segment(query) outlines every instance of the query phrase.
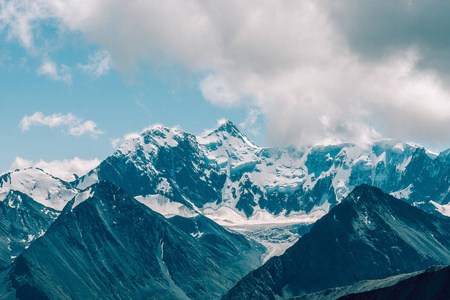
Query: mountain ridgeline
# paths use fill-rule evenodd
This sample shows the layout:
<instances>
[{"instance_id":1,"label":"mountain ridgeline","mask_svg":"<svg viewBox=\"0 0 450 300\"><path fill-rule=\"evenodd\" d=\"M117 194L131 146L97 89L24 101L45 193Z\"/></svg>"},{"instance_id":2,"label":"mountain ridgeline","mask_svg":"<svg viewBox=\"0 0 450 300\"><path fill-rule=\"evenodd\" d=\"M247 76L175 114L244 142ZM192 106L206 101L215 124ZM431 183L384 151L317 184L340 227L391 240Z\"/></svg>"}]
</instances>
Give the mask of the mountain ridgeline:
<instances>
[{"instance_id":1,"label":"mountain ridgeline","mask_svg":"<svg viewBox=\"0 0 450 300\"><path fill-rule=\"evenodd\" d=\"M281 256L271 258L268 262L245 277L222 298L225 299L272 299L307 294L335 287L351 285L359 281L385 278L393 275L421 270L433 265L450 265L450 219L433 216L404 202L384 193L379 189L362 184L325 216L315 223L310 232L304 236Z\"/></svg>"},{"instance_id":2,"label":"mountain ridgeline","mask_svg":"<svg viewBox=\"0 0 450 300\"><path fill-rule=\"evenodd\" d=\"M365 146L347 144L308 147L264 148L256 146L230 122L226 120L215 130L196 136L175 128L155 126L126 141L96 168L72 182L66 182L36 168L11 171L0 176L0 299L221 299L279 299L300 296L312 299L334 295L349 297L395 297L403 289L420 291L411 287L422 282L426 288L436 287L438 297L446 293L447 268L425 269L433 265L450 265L450 217L450 189L450 150L435 155L422 147L391 140L384 140Z\"/></svg>"},{"instance_id":3,"label":"mountain ridgeline","mask_svg":"<svg viewBox=\"0 0 450 300\"><path fill-rule=\"evenodd\" d=\"M448 284L450 281L450 267L432 267L421 273L406 279L400 281L393 285L377 289L346 295L340 298L342 300L352 300L363 299L367 300L388 299L432 300L441 299L448 299L450 295L450 285Z\"/></svg>"},{"instance_id":4,"label":"mountain ridgeline","mask_svg":"<svg viewBox=\"0 0 450 300\"><path fill-rule=\"evenodd\" d=\"M102 181L79 194L67 204L63 211L42 237L37 240L18 256L6 274L6 284L2 291L6 299L95 299L217 299L236 283L240 278L254 268L264 251L263 247L236 234L227 231L205 218L200 217L194 221L195 232L179 229L180 224L192 222L181 218L174 220L168 220L137 201L122 189L106 181Z\"/></svg>"},{"instance_id":5,"label":"mountain ridgeline","mask_svg":"<svg viewBox=\"0 0 450 300\"><path fill-rule=\"evenodd\" d=\"M58 212L50 208L48 208L36 202L28 196L18 191L9 191L4 200L0 202L0 270L10 265L14 259L16 257L37 238L44 233L56 218L58 216Z\"/></svg>"},{"instance_id":6,"label":"mountain ridgeline","mask_svg":"<svg viewBox=\"0 0 450 300\"><path fill-rule=\"evenodd\" d=\"M214 219L218 216L232 213L244 218L251 218L261 213L268 215L304 216L319 211L317 218L323 215L333 206L341 201L355 187L361 184L369 184L417 206L424 206L431 211L450 203L450 161L449 150L436 155L421 147L390 140L384 140L365 147L349 144L309 147L298 149L293 147L281 148L262 148L257 146L241 133L232 122L228 121L206 135L196 136L177 129L156 126L125 142L118 150L85 176L72 184L82 189L100 180L108 180L121 187L134 196L155 197L182 204L187 208L202 212Z\"/></svg>"},{"instance_id":7,"label":"mountain ridgeline","mask_svg":"<svg viewBox=\"0 0 450 300\"><path fill-rule=\"evenodd\" d=\"M99 181L107 180L124 189L130 194L153 209L165 215L168 206L172 208L169 215L182 215L185 211L199 212L219 222L226 218L230 222L241 222L245 220L266 220L281 215L297 221L318 219L343 199L358 185L365 184L375 186L392 195L429 212L437 211L450 215L450 150L434 154L419 146L392 140L382 140L366 146L347 144L308 147L266 148L257 146L241 133L233 123L227 121L214 130L198 136L187 133L179 129L155 126L124 142L115 152L87 174L70 183L58 179L38 169L29 169L10 172L0 176L0 201L4 199L10 190L20 191L45 206L61 211L65 204L80 191Z\"/></svg>"}]
</instances>

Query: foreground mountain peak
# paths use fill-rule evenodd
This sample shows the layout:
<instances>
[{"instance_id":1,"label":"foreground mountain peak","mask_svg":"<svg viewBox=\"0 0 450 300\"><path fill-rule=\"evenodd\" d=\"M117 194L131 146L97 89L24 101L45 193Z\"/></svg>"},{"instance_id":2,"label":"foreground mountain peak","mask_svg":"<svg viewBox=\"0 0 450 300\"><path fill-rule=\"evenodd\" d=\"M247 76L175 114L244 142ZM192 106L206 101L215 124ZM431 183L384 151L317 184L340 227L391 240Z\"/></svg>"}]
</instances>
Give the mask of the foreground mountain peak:
<instances>
[{"instance_id":1,"label":"foreground mountain peak","mask_svg":"<svg viewBox=\"0 0 450 300\"><path fill-rule=\"evenodd\" d=\"M76 195L74 198L72 203L68 205L72 211L76 206L77 206L87 200L94 197L108 201L118 201L130 198L130 196L121 188L106 180L103 180L90 186ZM68 211L67 207L63 210Z\"/></svg>"},{"instance_id":2,"label":"foreground mountain peak","mask_svg":"<svg viewBox=\"0 0 450 300\"><path fill-rule=\"evenodd\" d=\"M196 232L186 232L184 226L178 229L178 224L186 224L189 220L179 220L172 222L140 203L122 189L107 181L101 181L83 192L86 199L72 200L42 237L18 256L11 268L0 274L0 278L8 282L2 289L0 285L0 295L12 294L21 299L111 299L115 298L128 299L195 299L202 300L217 299L225 292L241 277L259 264L259 258L264 250L262 246L248 240L238 234L232 234L206 218L195 220ZM72 210L75 201L80 203Z\"/></svg>"},{"instance_id":3,"label":"foreground mountain peak","mask_svg":"<svg viewBox=\"0 0 450 300\"><path fill-rule=\"evenodd\" d=\"M380 201L386 197L390 197L388 195L384 194L384 193L381 189L365 184L361 184L353 189L353 190L343 201L343 202L360 203L372 203L376 204L381 202Z\"/></svg>"},{"instance_id":4,"label":"foreground mountain peak","mask_svg":"<svg viewBox=\"0 0 450 300\"><path fill-rule=\"evenodd\" d=\"M350 285L362 280L379 279L398 274L421 270L435 264L450 264L450 219L437 217L426 213L373 187L361 184L347 198L337 205L326 215L314 224L310 232L304 236L281 256L270 259L266 264L252 272L239 282L223 299L274 299L278 296L294 296L340 286Z\"/></svg>"}]
</instances>

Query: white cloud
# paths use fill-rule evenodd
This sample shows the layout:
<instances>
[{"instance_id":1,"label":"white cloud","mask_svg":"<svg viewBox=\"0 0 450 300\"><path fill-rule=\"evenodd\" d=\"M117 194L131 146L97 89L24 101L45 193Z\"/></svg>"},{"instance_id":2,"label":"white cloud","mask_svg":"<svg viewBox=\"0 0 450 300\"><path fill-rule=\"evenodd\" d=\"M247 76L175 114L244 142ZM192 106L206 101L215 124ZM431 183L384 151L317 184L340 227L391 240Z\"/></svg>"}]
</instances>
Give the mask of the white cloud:
<instances>
[{"instance_id":1,"label":"white cloud","mask_svg":"<svg viewBox=\"0 0 450 300\"><path fill-rule=\"evenodd\" d=\"M89 56L89 60L87 64L78 64L78 67L85 72L89 73L96 79L108 73L112 66L111 58L110 54L106 51L98 51L91 55Z\"/></svg>"},{"instance_id":2,"label":"white cloud","mask_svg":"<svg viewBox=\"0 0 450 300\"><path fill-rule=\"evenodd\" d=\"M200 82L200 89L204 98L219 106L230 107L239 103L240 98L228 85L227 81L223 78L211 75L209 75Z\"/></svg>"},{"instance_id":3,"label":"white cloud","mask_svg":"<svg viewBox=\"0 0 450 300\"><path fill-rule=\"evenodd\" d=\"M111 145L114 149L117 149L123 141L124 140L120 138L112 139L111 137L110 141Z\"/></svg>"},{"instance_id":4,"label":"white cloud","mask_svg":"<svg viewBox=\"0 0 450 300\"><path fill-rule=\"evenodd\" d=\"M246 128L255 124L257 120L260 113L258 109L250 109L245 120L243 122L239 124L241 127Z\"/></svg>"},{"instance_id":5,"label":"white cloud","mask_svg":"<svg viewBox=\"0 0 450 300\"><path fill-rule=\"evenodd\" d=\"M23 117L19 124L19 128L23 131L28 131L33 126L47 126L51 128L60 127L62 128L63 132L75 136L80 136L88 134L93 138L97 138L97 136L104 133L101 130L97 129L97 124L93 121L89 120L85 121L81 118L79 118L74 115L70 113L65 115L61 114L54 114L47 116L41 112L37 112L30 116L27 115Z\"/></svg>"},{"instance_id":6,"label":"white cloud","mask_svg":"<svg viewBox=\"0 0 450 300\"><path fill-rule=\"evenodd\" d=\"M390 47L391 39L384 40L383 49L395 49L373 60L361 55L351 46L341 21L335 18L335 8L345 16L346 10L358 4L351 0L339 5L335 1L247 0L206 1L194 0L141 1L103 0L36 0L36 6L31 0L14 0L7 2L0 0L6 10L0 17L10 36L19 38L24 45L32 45L36 21L49 19L57 20L64 28L83 33L87 40L101 47L110 53L116 68L126 72L142 62L160 65L178 63L205 77L199 84L204 97L216 105L227 107L233 106L256 107L267 119L268 137L274 143L317 143L323 141L365 141L382 136L387 136L428 141L450 141L447 130L450 126L450 92L448 83L434 70L421 68L424 64L426 46L415 47L415 39L403 40L400 46ZM427 9L417 9L413 14L428 13ZM431 18L424 18L425 22L440 22ZM395 9L396 16L405 12ZM358 36L364 36L364 32L357 32ZM349 27L356 27L350 21Z\"/></svg>"},{"instance_id":7,"label":"white cloud","mask_svg":"<svg viewBox=\"0 0 450 300\"><path fill-rule=\"evenodd\" d=\"M58 69L57 65L51 60L50 59L46 59L42 64L37 71L38 76L39 75L43 75L47 76L52 79L58 81L62 81L68 84L72 84L72 80L71 69L67 66L63 64L62 64L60 68Z\"/></svg>"},{"instance_id":8,"label":"white cloud","mask_svg":"<svg viewBox=\"0 0 450 300\"><path fill-rule=\"evenodd\" d=\"M56 160L48 162L41 160L34 162L20 157L16 157L15 160L11 166L9 170L22 169L30 167L34 167L39 168L52 175L58 178L62 179L66 181L70 181L75 180L75 173L78 177L82 176L99 165L101 161L97 158L89 159L83 159L76 157L73 159Z\"/></svg>"},{"instance_id":9,"label":"white cloud","mask_svg":"<svg viewBox=\"0 0 450 300\"><path fill-rule=\"evenodd\" d=\"M246 118L243 122L239 124L241 127L246 129L251 133L256 136L259 135L260 128L257 126L255 126L256 123L260 114L261 114L259 110L254 108L249 110Z\"/></svg>"},{"instance_id":10,"label":"white cloud","mask_svg":"<svg viewBox=\"0 0 450 300\"><path fill-rule=\"evenodd\" d=\"M110 141L111 145L114 149L116 149L127 140L131 140L140 136L140 133L136 132L131 132L126 134L123 136L125 137L113 139L111 137ZM141 133L151 128L152 127L149 127L142 130Z\"/></svg>"},{"instance_id":11,"label":"white cloud","mask_svg":"<svg viewBox=\"0 0 450 300\"><path fill-rule=\"evenodd\" d=\"M23 1L14 1L0 0L0 30L3 30L6 26L8 29L7 34L9 39L17 38L24 47L30 50L34 50L34 36L35 32L33 31L38 23L52 16L51 15L46 5L41 5L43 1L35 1L31 0Z\"/></svg>"},{"instance_id":12,"label":"white cloud","mask_svg":"<svg viewBox=\"0 0 450 300\"><path fill-rule=\"evenodd\" d=\"M34 165L33 161L25 159L20 157L16 157L13 163L10 168L10 170L23 169L28 168L34 166Z\"/></svg>"}]
</instances>

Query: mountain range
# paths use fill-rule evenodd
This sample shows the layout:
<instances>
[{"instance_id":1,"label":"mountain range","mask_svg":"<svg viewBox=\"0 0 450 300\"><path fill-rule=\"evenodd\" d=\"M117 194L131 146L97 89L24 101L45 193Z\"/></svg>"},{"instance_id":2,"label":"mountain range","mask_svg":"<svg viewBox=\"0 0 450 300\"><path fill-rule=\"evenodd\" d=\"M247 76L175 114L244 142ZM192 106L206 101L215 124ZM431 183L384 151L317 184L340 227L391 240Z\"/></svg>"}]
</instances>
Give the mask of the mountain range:
<instances>
[{"instance_id":1,"label":"mountain range","mask_svg":"<svg viewBox=\"0 0 450 300\"><path fill-rule=\"evenodd\" d=\"M288 300L325 300L348 299L415 299L419 300L434 299L446 299L450 292L448 283L450 279L450 267L446 266L432 266L427 269L411 273L407 273L377 280L365 280L349 286L333 288L310 294L291 298Z\"/></svg>"},{"instance_id":2,"label":"mountain range","mask_svg":"<svg viewBox=\"0 0 450 300\"><path fill-rule=\"evenodd\" d=\"M378 187L396 197L425 210L450 215L449 197L450 183L450 150L435 154L419 146L392 140L384 140L363 146L344 144L324 146L272 148L258 147L242 134L232 122L226 121L216 129L198 136L187 133L177 128L155 126L124 142L114 153L85 175L72 182L65 182L38 169L15 170L4 174L0 177L0 201L12 190L20 191L45 206L61 211L66 203L78 192L101 180L107 180L124 189L141 202L166 216L180 215L191 216L200 213L223 225L287 223L313 223L348 195L351 190L362 183Z\"/></svg>"},{"instance_id":3,"label":"mountain range","mask_svg":"<svg viewBox=\"0 0 450 300\"><path fill-rule=\"evenodd\" d=\"M361 184L369 184L417 206L425 206L430 203L442 212L446 213L450 199L450 151L434 154L422 147L392 140L384 140L365 146L343 144L327 146L272 148L258 147L239 131L233 123L226 121L216 129L197 137L179 129L156 126L127 141L96 168L71 184L82 189L100 180L107 180L123 188L140 201L165 214L183 214L191 211L200 212L220 223L274 223L298 221L311 223L328 212L330 208L346 197L353 188Z\"/></svg>"},{"instance_id":4,"label":"mountain range","mask_svg":"<svg viewBox=\"0 0 450 300\"><path fill-rule=\"evenodd\" d=\"M442 218L426 213L371 186L360 185L325 216L316 222L309 232L283 254L272 258L261 267L251 272L221 299L270 299L283 298L316 292L330 288L351 285L363 280L383 279L390 276L422 270L432 265L450 265L450 218Z\"/></svg>"},{"instance_id":5,"label":"mountain range","mask_svg":"<svg viewBox=\"0 0 450 300\"><path fill-rule=\"evenodd\" d=\"M103 181L90 187L73 198L43 236L33 243L17 257L11 267L4 272L4 283L3 294L5 299L113 299L213 299L217 299L243 276L258 264L265 248L235 233L229 232L208 219L200 217L190 220L180 217L168 220L137 201L122 189ZM191 224L196 230L191 231L185 224Z\"/></svg>"},{"instance_id":6,"label":"mountain range","mask_svg":"<svg viewBox=\"0 0 450 300\"><path fill-rule=\"evenodd\" d=\"M91 171L71 182L67 182L36 168L11 171L0 176L0 299L73 299L90 298L219 299L274 299L316 293L342 286L351 286L347 291L368 292L372 289L360 289L356 286L361 279L373 282L392 276L412 278L431 265L449 265L450 168L450 150L433 153L420 146L393 140L383 140L367 145L346 144L304 147L260 147L254 144L228 120L217 128L196 136L175 128L154 126L127 140L112 154ZM402 281L386 280L393 286ZM374 283L373 287L389 287Z\"/></svg>"}]
</instances>

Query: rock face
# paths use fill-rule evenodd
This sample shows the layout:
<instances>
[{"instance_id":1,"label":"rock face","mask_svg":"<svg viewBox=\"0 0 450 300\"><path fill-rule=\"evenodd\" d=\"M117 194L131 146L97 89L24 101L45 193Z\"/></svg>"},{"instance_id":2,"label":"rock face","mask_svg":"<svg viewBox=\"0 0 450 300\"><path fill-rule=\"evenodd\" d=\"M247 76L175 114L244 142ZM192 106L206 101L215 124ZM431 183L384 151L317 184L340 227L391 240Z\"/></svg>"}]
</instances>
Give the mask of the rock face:
<instances>
[{"instance_id":1,"label":"rock face","mask_svg":"<svg viewBox=\"0 0 450 300\"><path fill-rule=\"evenodd\" d=\"M394 286L403 281L427 272L435 272L446 267L447 266L432 266L427 269L411 273L407 273L393 276L387 278L376 280L364 280L350 286L348 286L333 288L310 294L289 298L289 300L336 300L348 296L351 298L360 299L368 299L362 296L367 292L387 288ZM405 293L406 297L405 298L399 297L385 297L373 298L376 299L413 299L412 295ZM434 295L431 291L426 294ZM423 294L421 298L416 299L423 299Z\"/></svg>"},{"instance_id":2,"label":"rock face","mask_svg":"<svg viewBox=\"0 0 450 300\"><path fill-rule=\"evenodd\" d=\"M318 219L349 194L353 188L363 183L378 187L389 193L410 203L431 211L437 208L444 214L450 214L446 206L450 200L450 163L449 150L436 155L420 147L392 140L384 140L365 147L348 144L309 147L298 149L292 147L282 148L262 148L255 145L237 129L235 125L228 121L215 130L200 136L195 136L177 129L156 126L125 142L118 150L85 176L72 184L82 189L101 180L108 180L121 187L134 196L142 197L141 201L161 213L166 213L162 207L176 206L172 214L183 214L178 209L198 211L217 221L230 220L237 223L247 219L279 224L280 218L274 221L275 216L282 216L301 221Z\"/></svg>"},{"instance_id":3,"label":"rock face","mask_svg":"<svg viewBox=\"0 0 450 300\"><path fill-rule=\"evenodd\" d=\"M32 299L217 299L242 277L253 268L264 249L240 236L217 227L213 222L200 218L196 220L168 220L137 201L122 189L108 182L102 181L79 194L69 202L57 219L42 237L37 240L16 259L11 268L3 272L2 276L7 283L3 288L5 298ZM194 222L203 236L180 230L175 224Z\"/></svg>"},{"instance_id":4,"label":"rock face","mask_svg":"<svg viewBox=\"0 0 450 300\"><path fill-rule=\"evenodd\" d=\"M0 270L10 265L13 259L16 257L37 238L42 235L56 218L59 212L41 205L23 193L16 191L9 191L6 195L3 201L0 201Z\"/></svg>"},{"instance_id":5,"label":"rock face","mask_svg":"<svg viewBox=\"0 0 450 300\"><path fill-rule=\"evenodd\" d=\"M431 268L428 270L413 277L401 281L394 285L387 287L356 294L352 294L344 296L338 299L346 300L361 299L369 300L372 299L415 299L419 300L444 299L450 299L450 285L448 284L450 281L450 267L441 268L440 266L436 268Z\"/></svg>"},{"instance_id":6,"label":"rock face","mask_svg":"<svg viewBox=\"0 0 450 300\"><path fill-rule=\"evenodd\" d=\"M233 269L238 270L241 278L248 273L261 264L261 255L266 250L262 245L248 239L243 235L228 230L202 215L191 218L187 218L179 216L175 216L169 219L169 222L177 227L181 230L195 238L199 243L217 256L217 258Z\"/></svg>"},{"instance_id":7,"label":"rock face","mask_svg":"<svg viewBox=\"0 0 450 300\"><path fill-rule=\"evenodd\" d=\"M311 293L334 287L351 285L359 281L385 278L393 275L421 270L435 264L446 265L450 264L450 219L433 216L404 202L384 193L380 189L361 184L347 198L337 205L325 216L315 223L310 232L304 236L281 256L272 258L268 262L245 277L222 298L225 299L274 299L278 297L287 297Z\"/></svg>"}]
</instances>

